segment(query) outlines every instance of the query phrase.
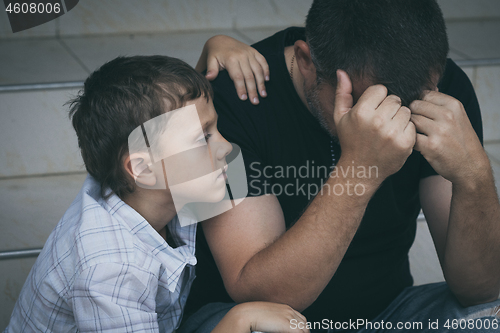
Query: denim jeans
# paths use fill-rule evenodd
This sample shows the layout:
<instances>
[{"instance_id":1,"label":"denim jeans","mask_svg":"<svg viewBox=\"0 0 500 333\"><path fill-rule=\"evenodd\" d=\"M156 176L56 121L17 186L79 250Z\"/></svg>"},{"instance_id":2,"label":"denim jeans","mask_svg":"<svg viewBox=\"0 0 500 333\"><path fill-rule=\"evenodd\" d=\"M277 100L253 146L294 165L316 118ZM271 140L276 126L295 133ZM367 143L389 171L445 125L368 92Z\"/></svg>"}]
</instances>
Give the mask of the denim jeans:
<instances>
[{"instance_id":1,"label":"denim jeans","mask_svg":"<svg viewBox=\"0 0 500 333\"><path fill-rule=\"evenodd\" d=\"M350 323L340 323L330 322L328 332L357 332L361 333L388 332L430 332L434 333L451 332L500 332L500 300L489 303L463 308L448 288L446 283L442 282L406 288L381 314L368 323L355 320ZM209 333L236 303L212 303L203 307L190 317L177 333Z\"/></svg>"},{"instance_id":2,"label":"denim jeans","mask_svg":"<svg viewBox=\"0 0 500 333\"><path fill-rule=\"evenodd\" d=\"M446 332L500 332L500 300L465 308L460 305L445 282L407 287L381 314L371 321L372 325L359 330L358 333L387 332ZM383 328L380 324L383 320L385 324ZM397 329L398 323L401 328Z\"/></svg>"}]
</instances>

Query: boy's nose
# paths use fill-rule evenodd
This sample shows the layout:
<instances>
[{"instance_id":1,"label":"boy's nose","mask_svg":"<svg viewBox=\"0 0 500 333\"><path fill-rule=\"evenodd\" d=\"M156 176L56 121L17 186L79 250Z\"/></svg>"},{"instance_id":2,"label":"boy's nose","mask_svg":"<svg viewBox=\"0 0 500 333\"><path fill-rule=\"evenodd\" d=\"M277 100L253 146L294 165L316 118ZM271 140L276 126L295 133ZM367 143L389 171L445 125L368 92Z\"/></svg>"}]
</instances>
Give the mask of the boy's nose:
<instances>
[{"instance_id":1,"label":"boy's nose","mask_svg":"<svg viewBox=\"0 0 500 333\"><path fill-rule=\"evenodd\" d=\"M231 152L233 148L231 144L226 140L224 138L224 140L220 142L220 145L217 150L216 158L219 160L221 160L225 158Z\"/></svg>"}]
</instances>

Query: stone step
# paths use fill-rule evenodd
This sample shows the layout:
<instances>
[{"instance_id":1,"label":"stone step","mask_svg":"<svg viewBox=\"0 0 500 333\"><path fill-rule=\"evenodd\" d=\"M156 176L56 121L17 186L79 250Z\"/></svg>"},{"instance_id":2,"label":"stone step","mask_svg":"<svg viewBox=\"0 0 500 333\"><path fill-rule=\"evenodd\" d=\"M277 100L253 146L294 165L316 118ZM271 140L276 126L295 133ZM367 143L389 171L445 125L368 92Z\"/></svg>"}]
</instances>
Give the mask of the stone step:
<instances>
[{"instance_id":1,"label":"stone step","mask_svg":"<svg viewBox=\"0 0 500 333\"><path fill-rule=\"evenodd\" d=\"M174 0L143 0L139 1L127 0L81 0L78 5L69 12L53 21L31 29L13 34L9 25L6 12L0 13L0 38L28 38L114 34L159 33L182 31L224 29L240 29L260 27L274 27L296 25L303 25L312 0L214 0L206 1L188 0L184 1ZM438 0L447 21L496 19L500 18L500 2L496 0Z\"/></svg>"},{"instance_id":2,"label":"stone step","mask_svg":"<svg viewBox=\"0 0 500 333\"><path fill-rule=\"evenodd\" d=\"M210 36L221 33L226 34L245 42L251 43L270 35L280 28L269 28L230 30L217 30L205 32L135 35L131 36L115 35L36 40L2 40L0 50L0 65L0 85L25 84L44 82L75 81L83 81L89 73L105 62L119 55L152 54L166 54L183 59L194 66L205 42ZM64 172L82 171L83 167L76 143L76 138L67 116L68 106L64 104L76 95L78 88L66 89L8 92L0 92L0 137L3 141L0 145L0 177L7 177ZM479 60L495 55L500 58L500 48L492 54L488 43L494 44L491 35L500 36L500 31L495 31L500 25L490 25L482 43L476 42L477 48L474 52L463 47L458 55L452 52L451 56L460 64L469 76L475 87L482 110L485 142L494 142L500 140L499 124L500 86L500 61L495 65L485 65ZM471 59L468 53L477 56L485 57ZM453 45L462 45L455 41Z\"/></svg>"},{"instance_id":3,"label":"stone step","mask_svg":"<svg viewBox=\"0 0 500 333\"><path fill-rule=\"evenodd\" d=\"M0 233L0 251L42 247L51 232L78 193L86 176L86 173L78 173L56 176L48 176L0 179L0 220L2 224L2 233ZM0 289L0 331L4 330L8 323L11 313L20 291L36 258L24 258L22 259L0 260Z\"/></svg>"}]
</instances>

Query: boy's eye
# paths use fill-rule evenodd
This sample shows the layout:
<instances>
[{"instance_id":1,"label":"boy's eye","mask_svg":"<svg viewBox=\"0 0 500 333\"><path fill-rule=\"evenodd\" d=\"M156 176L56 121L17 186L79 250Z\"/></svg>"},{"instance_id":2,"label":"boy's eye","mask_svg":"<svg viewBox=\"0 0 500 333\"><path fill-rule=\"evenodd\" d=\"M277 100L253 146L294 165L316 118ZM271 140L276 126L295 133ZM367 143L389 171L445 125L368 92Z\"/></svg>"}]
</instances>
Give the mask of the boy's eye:
<instances>
[{"instance_id":1,"label":"boy's eye","mask_svg":"<svg viewBox=\"0 0 500 333\"><path fill-rule=\"evenodd\" d=\"M197 140L200 142L208 142L209 138L213 135L209 133L204 133L204 136L203 136Z\"/></svg>"}]
</instances>

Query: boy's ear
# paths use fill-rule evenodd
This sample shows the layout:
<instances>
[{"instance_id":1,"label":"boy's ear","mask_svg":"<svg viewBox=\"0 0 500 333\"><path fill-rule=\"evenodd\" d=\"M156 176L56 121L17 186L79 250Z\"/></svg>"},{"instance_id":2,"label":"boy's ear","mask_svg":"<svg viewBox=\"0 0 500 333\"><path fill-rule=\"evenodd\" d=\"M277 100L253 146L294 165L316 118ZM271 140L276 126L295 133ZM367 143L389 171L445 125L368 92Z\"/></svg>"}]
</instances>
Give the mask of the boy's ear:
<instances>
[{"instance_id":1,"label":"boy's ear","mask_svg":"<svg viewBox=\"0 0 500 333\"><path fill-rule=\"evenodd\" d=\"M148 164L150 160L149 154L141 152L133 153L127 156L124 161L124 167L126 171L135 181L138 186L145 185L149 187L155 186L157 179L156 175Z\"/></svg>"}]
</instances>

